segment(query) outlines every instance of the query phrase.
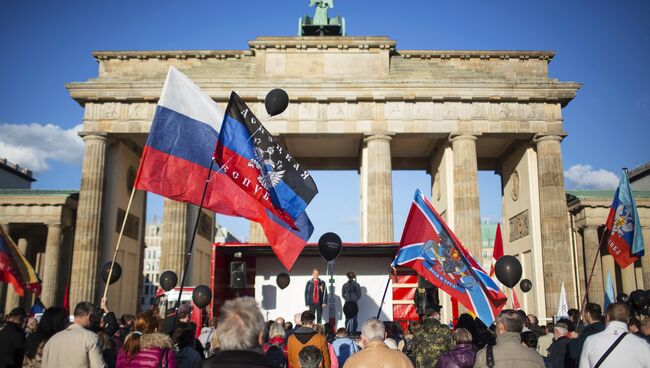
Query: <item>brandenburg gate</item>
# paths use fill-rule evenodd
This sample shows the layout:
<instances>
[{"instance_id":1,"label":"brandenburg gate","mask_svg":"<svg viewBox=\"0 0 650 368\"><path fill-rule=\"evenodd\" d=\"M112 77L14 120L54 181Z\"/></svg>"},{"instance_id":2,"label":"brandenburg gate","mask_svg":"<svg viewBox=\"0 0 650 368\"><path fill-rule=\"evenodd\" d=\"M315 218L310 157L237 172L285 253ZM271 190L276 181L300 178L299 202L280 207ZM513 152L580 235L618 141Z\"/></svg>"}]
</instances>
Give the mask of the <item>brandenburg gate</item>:
<instances>
[{"instance_id":1,"label":"brandenburg gate","mask_svg":"<svg viewBox=\"0 0 650 368\"><path fill-rule=\"evenodd\" d=\"M284 113L267 121L266 126L308 170L359 170L361 242L392 242L395 234L393 219L391 171L396 170L426 170L431 176L432 203L475 257L480 259L481 247L478 170L489 170L501 175L504 245L506 253L516 255L522 263L525 277L533 280L533 288L522 303L526 311L543 317L552 316L558 304L561 286L564 282L571 305L577 290L570 271L575 268L570 242L563 172L561 142L566 135L561 111L575 96L581 84L549 78L548 66L555 53L543 51L468 51L400 50L390 37L258 37L244 50L146 51L113 51L92 53L99 65L97 78L66 85L72 97L85 108L82 134L85 147L74 249L70 305L83 300L97 300L102 288L98 280L99 266L110 259L119 229L116 223L123 218L132 182L169 65L177 67L224 107L231 90L235 90L263 117L263 98L270 89L281 87L290 95L290 106ZM126 280L133 280L132 286L111 290L110 297L124 310L135 310L139 302L136 282L141 274L146 195L138 191L128 222L132 230L119 257ZM183 252L197 211L193 206L165 200L161 268L179 270ZM190 272L190 283L197 284L209 276L210 235L204 234ZM250 242L264 241L257 227L251 227ZM206 214L205 228L212 226ZM411 187L397 190L415 191Z\"/></svg>"}]
</instances>

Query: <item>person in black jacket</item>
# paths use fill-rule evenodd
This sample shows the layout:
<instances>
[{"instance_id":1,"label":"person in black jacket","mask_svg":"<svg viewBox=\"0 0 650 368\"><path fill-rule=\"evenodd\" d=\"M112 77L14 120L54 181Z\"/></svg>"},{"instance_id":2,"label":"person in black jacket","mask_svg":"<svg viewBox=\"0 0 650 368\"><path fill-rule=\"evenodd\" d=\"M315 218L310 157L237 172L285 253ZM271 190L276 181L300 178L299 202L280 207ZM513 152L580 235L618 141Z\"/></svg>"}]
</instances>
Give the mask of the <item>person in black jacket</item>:
<instances>
[{"instance_id":1,"label":"person in black jacket","mask_svg":"<svg viewBox=\"0 0 650 368\"><path fill-rule=\"evenodd\" d=\"M323 308L327 307L327 290L325 282L319 279L319 268L314 268L312 272L312 279L307 282L305 289L305 305L308 306L309 310L316 315L318 324L322 323L322 314Z\"/></svg>"},{"instance_id":2,"label":"person in black jacket","mask_svg":"<svg viewBox=\"0 0 650 368\"><path fill-rule=\"evenodd\" d=\"M554 341L549 348L548 360L553 368L572 368L572 364L568 352L568 346L571 341L569 337L569 330L570 332L569 324L572 323L568 320L564 319L556 323L554 329Z\"/></svg>"},{"instance_id":3,"label":"person in black jacket","mask_svg":"<svg viewBox=\"0 0 650 368\"><path fill-rule=\"evenodd\" d=\"M604 331L605 326L602 322L602 311L600 305L593 303L587 303L585 307L584 318L587 324L577 338L572 340L571 341L568 348L569 356L575 367L578 367L584 344L587 338L588 337L597 333Z\"/></svg>"},{"instance_id":4,"label":"person in black jacket","mask_svg":"<svg viewBox=\"0 0 650 368\"><path fill-rule=\"evenodd\" d=\"M0 368L18 368L22 367L24 355L24 348L25 336L23 326L25 316L25 312L20 308L15 308L6 316L4 326L0 327Z\"/></svg>"}]
</instances>

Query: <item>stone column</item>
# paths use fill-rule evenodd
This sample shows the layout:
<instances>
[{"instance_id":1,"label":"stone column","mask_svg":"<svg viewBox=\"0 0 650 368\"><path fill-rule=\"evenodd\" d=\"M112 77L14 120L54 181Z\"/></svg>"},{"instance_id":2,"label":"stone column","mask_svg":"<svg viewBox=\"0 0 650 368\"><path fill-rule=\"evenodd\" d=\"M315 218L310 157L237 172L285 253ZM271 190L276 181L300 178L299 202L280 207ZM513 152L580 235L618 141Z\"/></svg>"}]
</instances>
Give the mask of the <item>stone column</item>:
<instances>
[{"instance_id":1,"label":"stone column","mask_svg":"<svg viewBox=\"0 0 650 368\"><path fill-rule=\"evenodd\" d=\"M586 282L588 282L589 274L592 268L594 260L600 246L598 234L598 228L594 226L586 226L583 231L583 239L585 259ZM588 301L600 304L604 301L604 280L607 276L603 277L602 266L599 258L596 262L596 263L588 292ZM598 258L603 255L600 253Z\"/></svg>"},{"instance_id":2,"label":"stone column","mask_svg":"<svg viewBox=\"0 0 650 368\"><path fill-rule=\"evenodd\" d=\"M601 252L602 254L601 259L603 278L604 280L603 285L606 282L608 273L610 274L611 278L614 288L614 296L618 295L620 291L617 287L617 283L615 266L615 262L613 257L605 249L605 252Z\"/></svg>"},{"instance_id":3,"label":"stone column","mask_svg":"<svg viewBox=\"0 0 650 368\"><path fill-rule=\"evenodd\" d=\"M13 285L8 285L7 288L5 307L5 314L9 313L13 309L20 306L20 296L16 293ZM24 255L28 254L27 253L28 241L24 238L19 238L17 244L18 248L20 252ZM25 296L27 296L27 290L24 290Z\"/></svg>"},{"instance_id":4,"label":"stone column","mask_svg":"<svg viewBox=\"0 0 650 368\"><path fill-rule=\"evenodd\" d=\"M61 249L61 224L48 224L48 230L45 251L45 257L43 275L43 286L41 296L42 303L47 307L57 306L57 300L56 296L61 287L58 283L59 278L58 273L60 269L60 264L59 264Z\"/></svg>"},{"instance_id":5,"label":"stone column","mask_svg":"<svg viewBox=\"0 0 650 368\"><path fill-rule=\"evenodd\" d=\"M451 140L454 157L453 164L454 186L454 228L453 230L463 244L478 261L482 258L481 247L482 238L480 222L480 215L478 181L478 172L476 146L477 136L468 134L452 136Z\"/></svg>"},{"instance_id":6,"label":"stone column","mask_svg":"<svg viewBox=\"0 0 650 368\"><path fill-rule=\"evenodd\" d=\"M622 285L623 292L629 295L629 294L637 289L636 280L636 275L635 268L634 263L621 270Z\"/></svg>"},{"instance_id":7,"label":"stone column","mask_svg":"<svg viewBox=\"0 0 650 368\"><path fill-rule=\"evenodd\" d=\"M186 228L189 208L187 203L179 202L169 199L164 200L161 247L160 268L161 272L168 270L174 271L180 280L182 276L186 250L188 241Z\"/></svg>"},{"instance_id":8,"label":"stone column","mask_svg":"<svg viewBox=\"0 0 650 368\"><path fill-rule=\"evenodd\" d=\"M266 237L263 231L262 227L259 223L251 221L250 223L249 232L249 243L266 243L268 242Z\"/></svg>"},{"instance_id":9,"label":"stone column","mask_svg":"<svg viewBox=\"0 0 650 368\"><path fill-rule=\"evenodd\" d=\"M392 187L392 173L391 152L390 148L391 136L386 134L374 134L365 137L362 155L361 172L365 173L365 187L361 188L363 198L362 216L366 216L367 222L361 237L363 242L390 242L394 241L393 226Z\"/></svg>"},{"instance_id":10,"label":"stone column","mask_svg":"<svg viewBox=\"0 0 650 368\"><path fill-rule=\"evenodd\" d=\"M70 307L74 308L77 303L84 301L97 302L97 291L100 283L99 274L99 264L101 249L101 218L104 183L104 176L106 145L106 134L93 133L83 136L85 145L82 169L82 178L78 205L75 238L73 252L72 270L69 295Z\"/></svg>"},{"instance_id":11,"label":"stone column","mask_svg":"<svg viewBox=\"0 0 650 368\"><path fill-rule=\"evenodd\" d=\"M572 304L574 300L574 285L571 271L572 267L572 259L567 218L567 207L563 171L561 145L562 137L555 135L537 136L535 140L537 152L540 207L543 273L545 285L545 302L548 315L554 315L559 302L561 287L561 283L565 284L567 301Z\"/></svg>"}]
</instances>

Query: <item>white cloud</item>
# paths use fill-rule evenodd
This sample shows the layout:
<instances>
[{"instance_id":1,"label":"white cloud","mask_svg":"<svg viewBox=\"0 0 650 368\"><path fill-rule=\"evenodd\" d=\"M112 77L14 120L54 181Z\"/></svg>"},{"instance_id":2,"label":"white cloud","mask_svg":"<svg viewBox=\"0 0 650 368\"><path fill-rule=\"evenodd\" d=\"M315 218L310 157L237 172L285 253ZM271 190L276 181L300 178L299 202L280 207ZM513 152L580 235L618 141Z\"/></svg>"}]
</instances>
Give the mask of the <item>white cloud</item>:
<instances>
[{"instance_id":1,"label":"white cloud","mask_svg":"<svg viewBox=\"0 0 650 368\"><path fill-rule=\"evenodd\" d=\"M78 125L68 130L53 124L15 124L1 123L0 128L0 157L5 158L10 161L35 172L42 172L50 169L50 163L54 161L60 161L75 164L81 164L83 153L83 141L77 134L82 126Z\"/></svg>"},{"instance_id":2,"label":"white cloud","mask_svg":"<svg viewBox=\"0 0 650 368\"><path fill-rule=\"evenodd\" d=\"M565 177L569 184L568 187L576 189L616 189L619 180L616 174L610 171L602 169L595 170L592 166L579 164L573 166L564 172Z\"/></svg>"}]
</instances>

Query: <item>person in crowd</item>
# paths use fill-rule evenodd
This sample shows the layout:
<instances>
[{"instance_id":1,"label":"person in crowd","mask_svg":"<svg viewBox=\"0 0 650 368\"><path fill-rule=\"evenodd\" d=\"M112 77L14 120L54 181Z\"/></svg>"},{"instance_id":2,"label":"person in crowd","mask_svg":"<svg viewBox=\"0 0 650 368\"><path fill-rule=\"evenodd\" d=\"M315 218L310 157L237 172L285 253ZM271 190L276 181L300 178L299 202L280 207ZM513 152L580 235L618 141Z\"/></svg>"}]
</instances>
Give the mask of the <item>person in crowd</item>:
<instances>
[{"instance_id":1,"label":"person in crowd","mask_svg":"<svg viewBox=\"0 0 650 368\"><path fill-rule=\"evenodd\" d=\"M316 321L320 324L322 321L322 311L327 305L327 290L325 282L319 278L319 269L315 267L312 271L312 278L306 283L305 290L305 305L308 306L310 312L314 313L317 317Z\"/></svg>"},{"instance_id":2,"label":"person in crowd","mask_svg":"<svg viewBox=\"0 0 650 368\"><path fill-rule=\"evenodd\" d=\"M353 340L349 338L346 328L339 328L336 333L335 341L332 344L339 366L344 366L347 359L353 354L359 351L359 347Z\"/></svg>"},{"instance_id":3,"label":"person in crowd","mask_svg":"<svg viewBox=\"0 0 650 368\"><path fill-rule=\"evenodd\" d=\"M644 336L644 337L650 344L650 316L645 318L644 319L642 322L642 332Z\"/></svg>"},{"instance_id":4,"label":"person in crowd","mask_svg":"<svg viewBox=\"0 0 650 368\"><path fill-rule=\"evenodd\" d=\"M399 350L406 354L413 364L415 365L415 356L413 348L413 338L416 333L420 330L421 326L420 321L410 321L407 328L407 332L404 336L404 339L398 345L398 350Z\"/></svg>"},{"instance_id":5,"label":"person in crowd","mask_svg":"<svg viewBox=\"0 0 650 368\"><path fill-rule=\"evenodd\" d=\"M35 317L31 317L29 318L28 318L26 323L25 326L25 333L26 337L33 333L37 330L39 322L38 321Z\"/></svg>"},{"instance_id":6,"label":"person in crowd","mask_svg":"<svg viewBox=\"0 0 650 368\"><path fill-rule=\"evenodd\" d=\"M106 363L109 368L115 367L117 359L117 355L123 343L123 342L116 334L119 336L120 326L115 314L109 310L108 303L106 298L102 298L100 308L103 313L99 320L99 324L92 326L91 330L97 334L102 348L102 355Z\"/></svg>"},{"instance_id":7,"label":"person in crowd","mask_svg":"<svg viewBox=\"0 0 650 368\"><path fill-rule=\"evenodd\" d=\"M535 333L537 337L538 338L544 335L540 326L539 327L539 322L538 317L532 314L528 314L526 317L526 327Z\"/></svg>"},{"instance_id":8,"label":"person in crowd","mask_svg":"<svg viewBox=\"0 0 650 368\"><path fill-rule=\"evenodd\" d=\"M22 367L25 343L25 332L23 329L23 324L25 317L25 313L23 309L19 308L14 308L5 318L5 323L0 330L0 368L5 368Z\"/></svg>"},{"instance_id":9,"label":"person in crowd","mask_svg":"<svg viewBox=\"0 0 650 368\"><path fill-rule=\"evenodd\" d=\"M554 323L548 323L546 327L547 331L544 335L538 338L538 344L537 351L542 357L547 358L548 356L548 350L553 342L554 338Z\"/></svg>"},{"instance_id":10,"label":"person in crowd","mask_svg":"<svg viewBox=\"0 0 650 368\"><path fill-rule=\"evenodd\" d=\"M193 348L194 338L194 332L188 328L178 328L174 334L173 341L176 347L175 356L176 368L196 368L200 367L202 360L201 355Z\"/></svg>"},{"instance_id":11,"label":"person in crowd","mask_svg":"<svg viewBox=\"0 0 650 368\"><path fill-rule=\"evenodd\" d=\"M414 300L415 308L421 322L427 315L432 313L436 309L440 309L434 289L418 286L415 291Z\"/></svg>"},{"instance_id":12,"label":"person in crowd","mask_svg":"<svg viewBox=\"0 0 650 368\"><path fill-rule=\"evenodd\" d=\"M567 320L559 320L554 327L554 341L549 348L548 360L553 368L567 368L572 367L572 365L568 351L568 347L571 341L568 324L571 322Z\"/></svg>"},{"instance_id":13,"label":"person in crowd","mask_svg":"<svg viewBox=\"0 0 650 368\"><path fill-rule=\"evenodd\" d=\"M528 326L527 321L527 316L526 312L520 309L516 310L522 320L524 321L524 325L522 331L523 332L531 331Z\"/></svg>"},{"instance_id":14,"label":"person in crowd","mask_svg":"<svg viewBox=\"0 0 650 368\"><path fill-rule=\"evenodd\" d=\"M383 323L375 318L371 318L362 324L361 337L361 344L363 348L360 352L354 354L347 359L343 368L381 368L385 367L396 368L413 367L412 363L405 354L397 350L391 349L383 342L386 336L385 327Z\"/></svg>"},{"instance_id":15,"label":"person in crowd","mask_svg":"<svg viewBox=\"0 0 650 368\"><path fill-rule=\"evenodd\" d=\"M349 313L350 318L346 315L345 325L348 332L353 333L357 331L358 325L357 319L358 309L357 303L361 297L361 288L359 284L356 280L356 274L350 270L346 275L349 280L342 286L342 293L345 303L343 309L345 310L347 305L348 310L354 311L356 309L357 313Z\"/></svg>"},{"instance_id":16,"label":"person in crowd","mask_svg":"<svg viewBox=\"0 0 650 368\"><path fill-rule=\"evenodd\" d=\"M327 341L324 335L318 333L315 329L314 323L315 317L313 312L309 311L304 311L301 316L301 326L294 330L294 334L289 337L288 342L288 354L290 367L295 367L299 366L299 362L298 355L304 346L312 345L319 349L323 356L324 367L329 367L330 363L329 350Z\"/></svg>"},{"instance_id":17,"label":"person in crowd","mask_svg":"<svg viewBox=\"0 0 650 368\"><path fill-rule=\"evenodd\" d=\"M601 322L602 316L602 310L599 304L593 303L587 303L584 309L583 318L586 324L582 331L577 338L572 340L569 344L569 356L572 361L574 366L578 365L585 340L590 336L603 331L605 329L605 325Z\"/></svg>"},{"instance_id":18,"label":"person in crowd","mask_svg":"<svg viewBox=\"0 0 650 368\"><path fill-rule=\"evenodd\" d=\"M581 333L583 328L585 327L584 323L581 320L580 312L576 309L574 308L570 308L567 313L569 317L571 323L567 325L571 328L570 332L572 332Z\"/></svg>"},{"instance_id":19,"label":"person in crowd","mask_svg":"<svg viewBox=\"0 0 650 368\"><path fill-rule=\"evenodd\" d=\"M323 357L322 353L319 349L314 346L306 346L302 348L298 355L299 361L299 368L320 368L323 361Z\"/></svg>"},{"instance_id":20,"label":"person in crowd","mask_svg":"<svg viewBox=\"0 0 650 368\"><path fill-rule=\"evenodd\" d=\"M288 357L288 350L286 340L286 333L282 323L274 322L269 329L268 338L267 342L263 345L263 349L269 361L277 368L287 367Z\"/></svg>"},{"instance_id":21,"label":"person in crowd","mask_svg":"<svg viewBox=\"0 0 650 368\"><path fill-rule=\"evenodd\" d=\"M530 331L522 332L520 336L522 344L526 346L535 350L537 350L538 340L538 338L534 331Z\"/></svg>"},{"instance_id":22,"label":"person in crowd","mask_svg":"<svg viewBox=\"0 0 650 368\"><path fill-rule=\"evenodd\" d=\"M52 307L45 310L41 318L36 331L29 335L25 341L25 355L23 367L32 368L40 368L42 364L43 350L46 343L53 335L67 328L69 324L69 316L65 309L58 307Z\"/></svg>"},{"instance_id":23,"label":"person in crowd","mask_svg":"<svg viewBox=\"0 0 650 368\"><path fill-rule=\"evenodd\" d=\"M300 327L301 326L301 322L302 312L300 313L296 313L294 316L294 329L296 329Z\"/></svg>"},{"instance_id":24,"label":"person in crowd","mask_svg":"<svg viewBox=\"0 0 650 368\"><path fill-rule=\"evenodd\" d=\"M492 332L488 328L478 317L474 321L475 323L476 335L473 334L473 344L478 351L488 345L494 345L496 342L495 337Z\"/></svg>"},{"instance_id":25,"label":"person in crowd","mask_svg":"<svg viewBox=\"0 0 650 368\"><path fill-rule=\"evenodd\" d=\"M642 337L643 336L641 330L641 323L638 318L634 317L630 317L629 323L628 324L629 332L640 337Z\"/></svg>"},{"instance_id":26,"label":"person in crowd","mask_svg":"<svg viewBox=\"0 0 650 368\"><path fill-rule=\"evenodd\" d=\"M445 353L439 358L436 364L435 368L470 368L474 366L476 355L475 351L473 349L472 341L473 341L471 333L466 328L456 328L452 334L453 339L456 344L452 350Z\"/></svg>"},{"instance_id":27,"label":"person in crowd","mask_svg":"<svg viewBox=\"0 0 650 368\"><path fill-rule=\"evenodd\" d=\"M202 328L198 339L204 350L204 354L206 358L210 355L211 351L211 341L212 337L216 331L218 318L214 317L209 320L208 326Z\"/></svg>"},{"instance_id":28,"label":"person in crowd","mask_svg":"<svg viewBox=\"0 0 650 368\"><path fill-rule=\"evenodd\" d=\"M73 312L74 318L74 322L65 329L53 335L44 346L42 364L42 368L77 367L102 368L107 367L102 355L102 350L99 341L98 335L90 330L95 325L99 322L99 318L96 314L96 308L92 303L86 302L80 302L75 308Z\"/></svg>"},{"instance_id":29,"label":"person in crowd","mask_svg":"<svg viewBox=\"0 0 650 368\"><path fill-rule=\"evenodd\" d=\"M284 326L285 322L286 322L284 318L282 317L277 317L274 322L279 324L283 326Z\"/></svg>"},{"instance_id":30,"label":"person in crowd","mask_svg":"<svg viewBox=\"0 0 650 368\"><path fill-rule=\"evenodd\" d=\"M413 336L413 349L415 354L416 364L417 367L434 367L438 359L443 353L452 349L454 345L451 332L448 326L440 323L440 310L438 305L431 313L424 317L422 324L422 328Z\"/></svg>"},{"instance_id":31,"label":"person in crowd","mask_svg":"<svg viewBox=\"0 0 650 368\"><path fill-rule=\"evenodd\" d=\"M126 337L124 345L118 354L116 368L156 367L175 368L176 364L175 353L173 343L168 334L159 333L160 319L156 313L152 310L148 310L138 315L136 319L133 332Z\"/></svg>"},{"instance_id":32,"label":"person in crowd","mask_svg":"<svg viewBox=\"0 0 650 368\"><path fill-rule=\"evenodd\" d=\"M339 366L334 349L329 340L327 333L330 329L329 324L321 325L323 324L318 324L316 325L315 326L315 330L326 338L328 349L328 354L330 361L330 368L338 368Z\"/></svg>"},{"instance_id":33,"label":"person in crowd","mask_svg":"<svg viewBox=\"0 0 650 368\"><path fill-rule=\"evenodd\" d=\"M293 334L294 327L292 322L285 322L283 326L284 326L285 331L287 335L287 339L291 334Z\"/></svg>"},{"instance_id":34,"label":"person in crowd","mask_svg":"<svg viewBox=\"0 0 650 368\"><path fill-rule=\"evenodd\" d=\"M600 362L600 368L618 367L631 368L650 367L650 345L643 339L629 333L627 324L630 318L630 308L626 303L617 302L609 305L606 312L606 327L604 331L594 334L586 339L584 345L581 355L579 365L582 368L593 368Z\"/></svg>"},{"instance_id":35,"label":"person in crowd","mask_svg":"<svg viewBox=\"0 0 650 368\"><path fill-rule=\"evenodd\" d=\"M263 316L256 301L250 297L240 297L226 302L222 307L214 338L218 340L218 349L212 357L202 362L202 368L233 368L237 367L256 368L273 368L272 364L261 351L263 340L265 324ZM295 367L299 366L297 362Z\"/></svg>"},{"instance_id":36,"label":"person in crowd","mask_svg":"<svg viewBox=\"0 0 650 368\"><path fill-rule=\"evenodd\" d=\"M479 368L488 368L488 360L495 362L493 366L501 368L508 367L535 368L545 368L543 358L537 352L521 344L521 332L523 331L524 321L516 311L512 310L506 310L501 312L495 322L497 338L494 346L489 345L482 349L477 354L474 367Z\"/></svg>"},{"instance_id":37,"label":"person in crowd","mask_svg":"<svg viewBox=\"0 0 650 368\"><path fill-rule=\"evenodd\" d=\"M191 321L191 315L192 309L190 305L186 304L181 304L178 309L178 319L175 325L175 328L180 328L184 329L188 328L196 331L197 327L195 323ZM169 309L172 311L167 314L164 320L164 326L163 333L167 334L171 337L173 335L174 329L175 310Z\"/></svg>"},{"instance_id":38,"label":"person in crowd","mask_svg":"<svg viewBox=\"0 0 650 368\"><path fill-rule=\"evenodd\" d=\"M454 328L456 329L463 328L467 330L471 335L474 340L474 336L478 334L475 321L471 315L467 313L462 313L458 318L458 320ZM474 347L475 351L479 350Z\"/></svg>"}]
</instances>

